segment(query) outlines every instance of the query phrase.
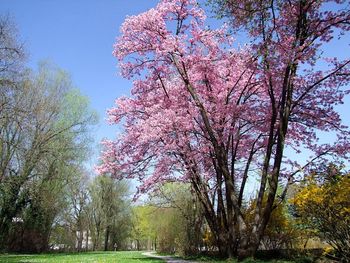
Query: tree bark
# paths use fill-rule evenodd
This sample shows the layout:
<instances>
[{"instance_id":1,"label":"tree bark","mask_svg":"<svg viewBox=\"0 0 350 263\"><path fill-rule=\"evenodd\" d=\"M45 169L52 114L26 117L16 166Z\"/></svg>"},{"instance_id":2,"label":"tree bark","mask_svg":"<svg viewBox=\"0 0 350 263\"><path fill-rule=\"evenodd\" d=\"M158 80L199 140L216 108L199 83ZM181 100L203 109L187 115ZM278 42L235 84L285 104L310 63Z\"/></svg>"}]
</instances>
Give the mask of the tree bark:
<instances>
[{"instance_id":1,"label":"tree bark","mask_svg":"<svg viewBox=\"0 0 350 263\"><path fill-rule=\"evenodd\" d=\"M110 232L110 228L108 225L106 228L105 234L104 247L104 251L107 251L108 250L109 236Z\"/></svg>"}]
</instances>

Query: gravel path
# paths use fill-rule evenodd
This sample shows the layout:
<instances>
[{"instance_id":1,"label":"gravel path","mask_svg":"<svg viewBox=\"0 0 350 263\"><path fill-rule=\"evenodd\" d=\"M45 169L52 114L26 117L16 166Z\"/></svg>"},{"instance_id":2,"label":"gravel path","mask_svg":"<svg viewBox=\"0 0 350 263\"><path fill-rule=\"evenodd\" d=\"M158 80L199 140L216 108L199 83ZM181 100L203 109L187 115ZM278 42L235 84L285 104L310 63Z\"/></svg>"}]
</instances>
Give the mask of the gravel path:
<instances>
[{"instance_id":1,"label":"gravel path","mask_svg":"<svg viewBox=\"0 0 350 263\"><path fill-rule=\"evenodd\" d=\"M176 258L169 256L167 256L155 255L154 252L145 252L141 254L149 257L158 258L163 260L168 263L199 263L195 261L190 261L182 259Z\"/></svg>"}]
</instances>

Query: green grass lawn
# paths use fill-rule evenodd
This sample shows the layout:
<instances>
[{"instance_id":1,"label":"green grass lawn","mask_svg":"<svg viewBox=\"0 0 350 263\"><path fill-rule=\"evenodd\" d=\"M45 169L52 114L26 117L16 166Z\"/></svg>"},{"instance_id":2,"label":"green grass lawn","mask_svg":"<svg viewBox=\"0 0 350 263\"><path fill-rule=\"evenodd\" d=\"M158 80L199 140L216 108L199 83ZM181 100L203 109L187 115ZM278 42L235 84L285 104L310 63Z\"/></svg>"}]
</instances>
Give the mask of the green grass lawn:
<instances>
[{"instance_id":1,"label":"green grass lawn","mask_svg":"<svg viewBox=\"0 0 350 263\"><path fill-rule=\"evenodd\" d=\"M142 252L134 251L120 251L116 252L95 252L73 253L62 253L40 254L0 254L0 263L5 262L15 263L13 262L40 263L45 262L52 263L83 263L87 262L102 263L110 263L114 262L121 263L137 263L141 262L150 263L164 263L164 261L156 258L152 258L142 255ZM201 256L197 257L193 257L185 258L188 260L206 263L237 263L237 260L225 260L209 257L204 257ZM313 262L311 261L293 261L273 260L269 260L265 261L261 260L246 259L241 263L280 263L303 262Z\"/></svg>"},{"instance_id":2,"label":"green grass lawn","mask_svg":"<svg viewBox=\"0 0 350 263\"><path fill-rule=\"evenodd\" d=\"M98 252L76 253L68 253L46 254L32 254L34 255L26 254L21 255L19 254L0 254L0 262L12 262L10 263L18 262L35 263L40 262L57 263L55 262L64 263L83 263L87 262L102 263L110 263L114 262L121 263L136 263L140 262L155 263L163 263L164 261L157 259L147 257L141 254L143 252L133 251L127 251L123 252Z\"/></svg>"}]
</instances>

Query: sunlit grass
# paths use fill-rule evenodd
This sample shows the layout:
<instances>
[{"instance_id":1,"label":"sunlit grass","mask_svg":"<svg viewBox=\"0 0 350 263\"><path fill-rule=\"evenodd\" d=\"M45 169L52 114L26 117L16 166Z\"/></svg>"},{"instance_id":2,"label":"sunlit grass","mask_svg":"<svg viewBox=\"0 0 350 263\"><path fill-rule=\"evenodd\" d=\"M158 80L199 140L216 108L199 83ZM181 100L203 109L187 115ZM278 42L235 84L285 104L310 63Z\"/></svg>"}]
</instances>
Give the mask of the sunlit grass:
<instances>
[{"instance_id":1,"label":"sunlit grass","mask_svg":"<svg viewBox=\"0 0 350 263\"><path fill-rule=\"evenodd\" d=\"M134 251L126 251L122 252L98 252L76 253L69 253L35 254L0 254L0 262L8 262L12 263L16 262L37 263L45 262L52 263L56 262L63 263L75 263L79 262L83 263L87 262L102 263L110 263L114 262L123 263L136 263L140 262L155 263L160 263L165 261L160 259L150 258L146 256L142 255L142 252Z\"/></svg>"},{"instance_id":2,"label":"sunlit grass","mask_svg":"<svg viewBox=\"0 0 350 263\"><path fill-rule=\"evenodd\" d=\"M141 262L152 263L164 263L164 260L147 256L138 251L119 251L117 252L95 252L73 253L61 253L39 254L0 254L0 262L19 263L23 262L30 263L41 263L45 262L52 263L83 263L87 262L100 263L137 263ZM225 260L213 257L199 256L184 258L192 262L215 263L237 263L237 260ZM295 261L273 260L267 260L247 259L241 262L244 263L280 263L303 262L313 262L311 261L299 260ZM185 260L181 257L171 256L180 261Z\"/></svg>"}]
</instances>

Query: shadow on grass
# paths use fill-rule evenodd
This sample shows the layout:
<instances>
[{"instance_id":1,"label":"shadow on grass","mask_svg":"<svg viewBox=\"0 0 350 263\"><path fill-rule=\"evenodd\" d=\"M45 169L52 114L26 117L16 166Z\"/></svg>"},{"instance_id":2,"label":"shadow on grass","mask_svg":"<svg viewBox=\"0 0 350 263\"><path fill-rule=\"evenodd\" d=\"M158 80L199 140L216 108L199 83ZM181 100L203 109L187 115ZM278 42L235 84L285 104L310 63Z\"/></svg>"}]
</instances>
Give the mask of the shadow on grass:
<instances>
[{"instance_id":1,"label":"shadow on grass","mask_svg":"<svg viewBox=\"0 0 350 263\"><path fill-rule=\"evenodd\" d=\"M128 259L140 261L155 262L163 262L165 261L159 258L153 257L132 257L128 258Z\"/></svg>"},{"instance_id":2,"label":"shadow on grass","mask_svg":"<svg viewBox=\"0 0 350 263\"><path fill-rule=\"evenodd\" d=\"M16 263L21 262L29 263L33 263L36 261L33 259L33 255L0 255L0 262Z\"/></svg>"}]
</instances>

